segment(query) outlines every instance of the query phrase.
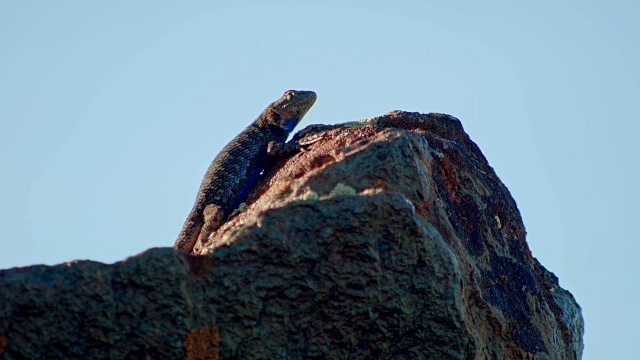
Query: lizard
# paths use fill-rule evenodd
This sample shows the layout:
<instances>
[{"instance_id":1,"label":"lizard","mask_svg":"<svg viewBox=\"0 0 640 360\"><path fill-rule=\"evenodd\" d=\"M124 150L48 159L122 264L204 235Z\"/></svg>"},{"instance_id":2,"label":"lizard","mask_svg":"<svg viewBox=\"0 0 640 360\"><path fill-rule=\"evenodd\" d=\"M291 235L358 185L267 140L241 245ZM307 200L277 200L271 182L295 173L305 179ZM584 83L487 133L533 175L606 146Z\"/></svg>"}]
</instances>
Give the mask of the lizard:
<instances>
[{"instance_id":1,"label":"lizard","mask_svg":"<svg viewBox=\"0 0 640 360\"><path fill-rule=\"evenodd\" d=\"M269 105L258 117L258 118L226 145L214 159L205 174L197 194L195 202L173 247L190 254L198 240L206 240L246 198L265 168L274 158L290 155L301 150L301 144L296 141L285 142L289 135L314 103L317 97L314 91L288 90L277 100Z\"/></svg>"}]
</instances>

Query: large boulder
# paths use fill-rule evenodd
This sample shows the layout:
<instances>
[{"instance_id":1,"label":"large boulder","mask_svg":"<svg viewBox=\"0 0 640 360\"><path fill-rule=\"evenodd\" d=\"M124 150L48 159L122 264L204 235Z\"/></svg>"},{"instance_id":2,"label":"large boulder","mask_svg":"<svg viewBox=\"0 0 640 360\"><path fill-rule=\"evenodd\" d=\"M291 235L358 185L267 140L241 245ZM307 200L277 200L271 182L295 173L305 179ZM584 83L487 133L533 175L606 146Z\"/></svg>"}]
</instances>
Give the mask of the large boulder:
<instances>
[{"instance_id":1,"label":"large boulder","mask_svg":"<svg viewBox=\"0 0 640 360\"><path fill-rule=\"evenodd\" d=\"M297 134L295 139L308 144L306 151L272 164L243 206L204 243L196 244L194 256L165 248L154 249L112 265L88 261L10 269L0 272L0 357L8 359L57 358L319 359L324 358L379 359L580 359L582 352L583 321L580 308L570 293L559 287L558 279L532 256L526 242L526 233L515 201L456 118L439 114L396 112L354 123L310 126Z\"/></svg>"}]
</instances>

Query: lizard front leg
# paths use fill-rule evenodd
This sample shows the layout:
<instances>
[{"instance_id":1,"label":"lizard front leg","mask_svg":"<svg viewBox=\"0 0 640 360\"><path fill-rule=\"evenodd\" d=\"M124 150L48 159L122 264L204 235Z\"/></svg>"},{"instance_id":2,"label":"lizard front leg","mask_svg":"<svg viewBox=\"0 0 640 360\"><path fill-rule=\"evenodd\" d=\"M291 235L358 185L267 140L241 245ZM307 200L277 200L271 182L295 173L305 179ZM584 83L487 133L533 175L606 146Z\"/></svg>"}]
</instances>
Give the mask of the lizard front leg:
<instances>
[{"instance_id":1,"label":"lizard front leg","mask_svg":"<svg viewBox=\"0 0 640 360\"><path fill-rule=\"evenodd\" d=\"M267 149L267 155L275 157L286 157L301 151L305 152L305 147L310 145L318 141L323 137L320 136L316 136L311 138L304 141L294 141L294 140L284 143L273 141L269 142Z\"/></svg>"},{"instance_id":2,"label":"lizard front leg","mask_svg":"<svg viewBox=\"0 0 640 360\"><path fill-rule=\"evenodd\" d=\"M292 141L285 143L274 141L268 142L267 151L267 155L274 157L284 157L289 156L300 151L301 149L300 145L296 142L292 142Z\"/></svg>"}]
</instances>

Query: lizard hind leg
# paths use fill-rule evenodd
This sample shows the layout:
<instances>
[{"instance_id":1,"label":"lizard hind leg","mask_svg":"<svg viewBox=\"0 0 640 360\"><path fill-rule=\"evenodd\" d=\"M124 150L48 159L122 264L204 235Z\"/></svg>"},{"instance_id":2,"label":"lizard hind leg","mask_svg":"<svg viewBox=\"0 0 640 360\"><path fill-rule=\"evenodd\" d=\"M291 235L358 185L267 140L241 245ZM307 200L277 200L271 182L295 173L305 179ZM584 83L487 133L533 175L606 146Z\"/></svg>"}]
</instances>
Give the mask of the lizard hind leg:
<instances>
[{"instance_id":1,"label":"lizard hind leg","mask_svg":"<svg viewBox=\"0 0 640 360\"><path fill-rule=\"evenodd\" d=\"M198 243L204 244L209 237L214 231L218 229L221 224L224 217L224 213L223 208L215 204L211 204L206 206L203 212L204 222L198 238Z\"/></svg>"}]
</instances>

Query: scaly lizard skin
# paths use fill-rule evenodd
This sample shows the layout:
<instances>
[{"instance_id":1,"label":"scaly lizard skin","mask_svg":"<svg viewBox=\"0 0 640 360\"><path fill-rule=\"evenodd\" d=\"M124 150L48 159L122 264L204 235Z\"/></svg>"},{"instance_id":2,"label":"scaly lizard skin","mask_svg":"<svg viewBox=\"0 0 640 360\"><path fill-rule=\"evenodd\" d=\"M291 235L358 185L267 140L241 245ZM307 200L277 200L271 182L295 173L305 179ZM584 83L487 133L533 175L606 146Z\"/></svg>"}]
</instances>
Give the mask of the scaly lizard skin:
<instances>
[{"instance_id":1,"label":"scaly lizard skin","mask_svg":"<svg viewBox=\"0 0 640 360\"><path fill-rule=\"evenodd\" d=\"M288 136L315 102L316 96L315 92L289 90L279 99L269 105L255 121L223 148L210 165L199 189L195 203L174 245L175 248L187 253L191 252L197 241L207 239L238 206L244 201L267 164L274 157L285 156L300 150L300 145L293 141L286 143Z\"/></svg>"}]
</instances>

